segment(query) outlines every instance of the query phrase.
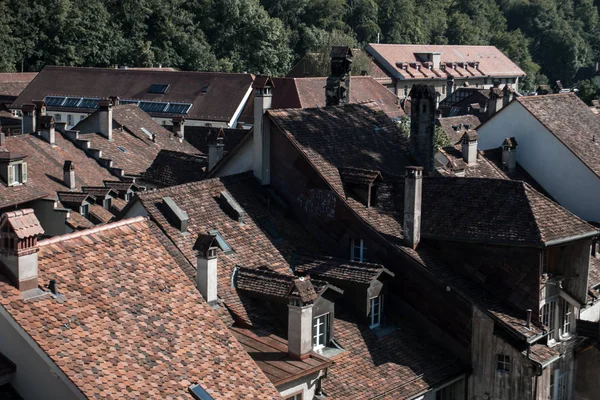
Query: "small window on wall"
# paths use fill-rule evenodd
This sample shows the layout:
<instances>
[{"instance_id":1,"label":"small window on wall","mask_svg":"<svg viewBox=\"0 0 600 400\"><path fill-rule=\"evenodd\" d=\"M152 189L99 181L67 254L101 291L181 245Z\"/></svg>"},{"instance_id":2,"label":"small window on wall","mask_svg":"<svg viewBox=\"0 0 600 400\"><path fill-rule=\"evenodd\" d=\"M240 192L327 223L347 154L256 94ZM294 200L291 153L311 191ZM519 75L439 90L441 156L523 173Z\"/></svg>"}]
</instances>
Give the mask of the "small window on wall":
<instances>
[{"instance_id":1,"label":"small window on wall","mask_svg":"<svg viewBox=\"0 0 600 400\"><path fill-rule=\"evenodd\" d=\"M352 238L350 244L351 248L350 261L357 261L362 262L367 260L366 254L367 250L365 243L363 239Z\"/></svg>"},{"instance_id":2,"label":"small window on wall","mask_svg":"<svg viewBox=\"0 0 600 400\"><path fill-rule=\"evenodd\" d=\"M497 371L500 372L510 372L510 356L501 354L497 354Z\"/></svg>"},{"instance_id":3,"label":"small window on wall","mask_svg":"<svg viewBox=\"0 0 600 400\"><path fill-rule=\"evenodd\" d=\"M559 369L555 369L550 376L549 389L549 400L569 400L571 391L571 373L568 369L565 373Z\"/></svg>"},{"instance_id":4,"label":"small window on wall","mask_svg":"<svg viewBox=\"0 0 600 400\"><path fill-rule=\"evenodd\" d=\"M56 122L60 122L62 121L62 117L61 114L55 114L54 117Z\"/></svg>"},{"instance_id":5,"label":"small window on wall","mask_svg":"<svg viewBox=\"0 0 600 400\"><path fill-rule=\"evenodd\" d=\"M73 115L69 114L67 116L67 125L69 125L69 126L73 125Z\"/></svg>"},{"instance_id":6,"label":"small window on wall","mask_svg":"<svg viewBox=\"0 0 600 400\"><path fill-rule=\"evenodd\" d=\"M381 295L370 299L370 309L371 323L370 327L373 328L379 327L381 325L383 310L384 299L383 295Z\"/></svg>"},{"instance_id":7,"label":"small window on wall","mask_svg":"<svg viewBox=\"0 0 600 400\"><path fill-rule=\"evenodd\" d=\"M313 318L313 328L312 333L313 339L312 344L314 350L319 350L326 346L327 343L328 331L329 313Z\"/></svg>"}]
</instances>

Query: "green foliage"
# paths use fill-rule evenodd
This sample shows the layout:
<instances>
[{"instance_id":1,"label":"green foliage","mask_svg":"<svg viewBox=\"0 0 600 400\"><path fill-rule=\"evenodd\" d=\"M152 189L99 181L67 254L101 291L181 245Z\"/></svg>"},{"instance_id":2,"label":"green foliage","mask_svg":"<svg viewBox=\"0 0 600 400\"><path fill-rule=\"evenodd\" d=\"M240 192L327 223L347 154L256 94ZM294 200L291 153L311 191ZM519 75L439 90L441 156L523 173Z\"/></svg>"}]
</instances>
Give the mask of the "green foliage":
<instances>
[{"instance_id":1,"label":"green foliage","mask_svg":"<svg viewBox=\"0 0 600 400\"><path fill-rule=\"evenodd\" d=\"M522 81L521 90L532 90L539 84L559 79L570 86L578 69L600 59L600 20L597 0L454 0L450 2L439 0L5 0L0 2L0 71L37 70L48 64L90 66L108 66L115 64L142 66L164 65L187 70L219 70L284 75L295 61L307 53L325 53L316 70L323 75L327 73L327 52L331 44L361 47L370 42L399 43L495 45L520 66L528 76ZM367 60L357 55L355 73L369 69Z\"/></svg>"},{"instance_id":2,"label":"green foliage","mask_svg":"<svg viewBox=\"0 0 600 400\"><path fill-rule=\"evenodd\" d=\"M577 84L578 90L577 94L586 104L591 105L592 100L600 99L600 87L594 81L590 79L591 80L586 80L582 81Z\"/></svg>"},{"instance_id":3,"label":"green foliage","mask_svg":"<svg viewBox=\"0 0 600 400\"><path fill-rule=\"evenodd\" d=\"M452 146L452 143L453 144L444 131L441 126L437 125L436 125L434 134L435 140L435 149L438 150L445 147Z\"/></svg>"}]
</instances>

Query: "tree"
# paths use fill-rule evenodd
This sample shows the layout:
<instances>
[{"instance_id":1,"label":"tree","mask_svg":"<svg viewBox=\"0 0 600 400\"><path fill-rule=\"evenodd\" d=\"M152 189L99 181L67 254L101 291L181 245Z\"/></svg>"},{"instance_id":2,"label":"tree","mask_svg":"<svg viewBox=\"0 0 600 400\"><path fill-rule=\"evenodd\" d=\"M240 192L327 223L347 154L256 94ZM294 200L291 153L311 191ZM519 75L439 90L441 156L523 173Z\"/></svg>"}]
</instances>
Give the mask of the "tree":
<instances>
[{"instance_id":1,"label":"tree","mask_svg":"<svg viewBox=\"0 0 600 400\"><path fill-rule=\"evenodd\" d=\"M577 85L578 90L577 94L586 104L591 105L592 100L600 99L600 87L594 81L590 79L591 80L586 80L578 82Z\"/></svg>"}]
</instances>

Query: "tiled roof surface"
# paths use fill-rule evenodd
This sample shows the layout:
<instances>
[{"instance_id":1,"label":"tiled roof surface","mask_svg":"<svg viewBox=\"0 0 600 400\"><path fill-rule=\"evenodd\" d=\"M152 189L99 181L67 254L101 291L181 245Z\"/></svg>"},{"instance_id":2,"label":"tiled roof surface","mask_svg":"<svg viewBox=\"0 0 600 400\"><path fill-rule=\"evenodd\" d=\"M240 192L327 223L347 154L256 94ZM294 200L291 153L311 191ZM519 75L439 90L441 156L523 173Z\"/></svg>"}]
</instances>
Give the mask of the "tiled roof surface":
<instances>
[{"instance_id":1,"label":"tiled roof surface","mask_svg":"<svg viewBox=\"0 0 600 400\"><path fill-rule=\"evenodd\" d=\"M101 98L116 96L127 99L168 102L194 103L186 118L230 122L252 83L253 75L203 72L161 71L123 69L86 68L46 66L16 100L14 106L19 108L34 99L42 99L47 95L56 95ZM165 94L147 93L152 84L170 84ZM202 91L206 86L206 92Z\"/></svg>"},{"instance_id":2,"label":"tiled roof surface","mask_svg":"<svg viewBox=\"0 0 600 400\"><path fill-rule=\"evenodd\" d=\"M127 204L128 203L124 200L120 198L115 198L113 199L112 200L112 206L115 210L120 212L121 211L124 209Z\"/></svg>"},{"instance_id":3,"label":"tiled roof surface","mask_svg":"<svg viewBox=\"0 0 600 400\"><path fill-rule=\"evenodd\" d=\"M594 138L600 131L600 118L590 110L588 106L574 93L563 94L534 96L522 96L515 99L527 110L593 172L600 177L600 162L598 138Z\"/></svg>"},{"instance_id":4,"label":"tiled roof surface","mask_svg":"<svg viewBox=\"0 0 600 400\"><path fill-rule=\"evenodd\" d=\"M109 195L112 196L116 196L116 194L110 187L98 186L90 187L92 186L84 186L83 188L82 186L82 191L95 197L105 197Z\"/></svg>"},{"instance_id":5,"label":"tiled roof surface","mask_svg":"<svg viewBox=\"0 0 600 400\"><path fill-rule=\"evenodd\" d=\"M56 146L53 147L42 139L32 135L21 135L8 137L5 141L5 146L0 147L0 155L3 151L16 151L27 155L26 161L28 165L28 182L18 187L8 187L3 180L0 184L0 208L6 207L10 205L19 204L35 199L45 197L55 199L57 191L69 190L63 183L63 165L66 160L72 160L75 164L75 174L77 187L84 185L95 186L102 185L102 179L115 179L107 170L103 168L93 159L86 156L84 152L62 137L60 133L56 132Z\"/></svg>"},{"instance_id":6,"label":"tiled roof surface","mask_svg":"<svg viewBox=\"0 0 600 400\"><path fill-rule=\"evenodd\" d=\"M380 337L364 322L359 322L348 314L336 308L335 329L336 341L346 350L333 358L334 364L328 371L328 376L323 382L323 391L332 399L407 399L466 372L465 368L451 353L440 348L429 338L429 334L418 329L409 321L400 320L392 322L400 328Z\"/></svg>"},{"instance_id":7,"label":"tiled roof surface","mask_svg":"<svg viewBox=\"0 0 600 400\"><path fill-rule=\"evenodd\" d=\"M251 399L280 398L276 390L201 297L194 285L181 271L177 261L163 244L167 240L152 223L142 217L40 242L39 261L40 283L56 278L64 302L47 296L32 302L24 301L18 290L4 279L0 279L0 303L26 332L81 391L88 398L106 399L173 398L192 399L187 386L197 382L216 399Z\"/></svg>"},{"instance_id":8,"label":"tiled roof surface","mask_svg":"<svg viewBox=\"0 0 600 400\"><path fill-rule=\"evenodd\" d=\"M241 267L237 267L233 279L233 284L236 289L252 293L284 299L288 299L294 283L294 276L288 274L284 274L264 269L254 269Z\"/></svg>"},{"instance_id":9,"label":"tiled roof surface","mask_svg":"<svg viewBox=\"0 0 600 400\"><path fill-rule=\"evenodd\" d=\"M31 82L38 74L37 72L17 73L0 73L0 83L13 82Z\"/></svg>"},{"instance_id":10,"label":"tiled roof surface","mask_svg":"<svg viewBox=\"0 0 600 400\"><path fill-rule=\"evenodd\" d=\"M120 181L110 180L106 180L102 183L107 187L109 187L119 192L119 193L124 192L125 192L131 189L134 190L136 186L136 184L132 182Z\"/></svg>"},{"instance_id":11,"label":"tiled roof surface","mask_svg":"<svg viewBox=\"0 0 600 400\"><path fill-rule=\"evenodd\" d=\"M113 120L123 126L126 130L113 129L113 141L111 142L99 133L91 133L79 134L79 139L89 141L91 149L102 150L102 158L113 160L113 167L123 169L126 175L139 176L150 167L161 150L168 150L191 154L197 154L197 150L187 142L181 142L169 131L154 122L152 118L135 105L122 105L113 107ZM155 135L156 142L152 141L151 137L142 130L142 128ZM81 126L85 126L86 121L84 120L73 129L77 130Z\"/></svg>"},{"instance_id":12,"label":"tiled roof surface","mask_svg":"<svg viewBox=\"0 0 600 400\"><path fill-rule=\"evenodd\" d=\"M0 82L0 96L10 96L16 99L27 86L30 82Z\"/></svg>"},{"instance_id":13,"label":"tiled roof surface","mask_svg":"<svg viewBox=\"0 0 600 400\"><path fill-rule=\"evenodd\" d=\"M32 209L24 209L3 213L0 223L3 227L6 224L16 235L20 239L37 236L43 234L44 232Z\"/></svg>"},{"instance_id":14,"label":"tiled roof surface","mask_svg":"<svg viewBox=\"0 0 600 400\"><path fill-rule=\"evenodd\" d=\"M444 176L456 176L451 167L459 163L464 166L464 176L470 178L509 179L507 175L491 161L485 157L483 152L477 152L477 164L468 165L464 162L461 150L454 147L446 147L439 150L449 161L447 165L437 170ZM461 147L458 144L457 147Z\"/></svg>"},{"instance_id":15,"label":"tiled roof surface","mask_svg":"<svg viewBox=\"0 0 600 400\"><path fill-rule=\"evenodd\" d=\"M138 194L142 204L192 265L196 266L196 251L192 249L199 234L207 234L215 228L232 249L233 253L226 254L218 249L218 294L232 312L246 324L252 324L253 311L247 313L246 306L252 306L252 302L245 302L232 287L231 277L235 266L239 265L249 268L267 267L271 270L292 275L288 262L294 249L301 249L307 252L318 252L319 247L297 223L285 217L285 210L280 207L274 199L268 200L268 192L259 185L250 173L218 179L212 179ZM180 231L171 225L159 207L164 197L170 197L180 208L189 214L189 235L182 235ZM240 205L246 213L243 225L232 217L219 199L222 190L228 192ZM277 241L260 228L266 223L270 224L281 236ZM195 269L186 271L195 283L196 276Z\"/></svg>"},{"instance_id":16,"label":"tiled roof surface","mask_svg":"<svg viewBox=\"0 0 600 400\"><path fill-rule=\"evenodd\" d=\"M89 194L81 192L64 192L60 191L62 192L57 192L57 196L60 202L68 204L71 203L80 203L86 201L93 202L95 199L95 197Z\"/></svg>"},{"instance_id":17,"label":"tiled roof surface","mask_svg":"<svg viewBox=\"0 0 600 400\"><path fill-rule=\"evenodd\" d=\"M544 365L548 362L561 355L560 346L550 347L544 344L537 343L531 346L529 357L532 360ZM527 355L527 349L522 353Z\"/></svg>"},{"instance_id":18,"label":"tiled roof surface","mask_svg":"<svg viewBox=\"0 0 600 400\"><path fill-rule=\"evenodd\" d=\"M439 118L437 121L443 130L446 135L450 140L453 144L457 144L461 140L462 136L467 129L466 126L468 126L468 129L476 129L480 124L480 120L476 116L470 115L465 115L463 116L449 117L443 118Z\"/></svg>"},{"instance_id":19,"label":"tiled roof surface","mask_svg":"<svg viewBox=\"0 0 600 400\"><path fill-rule=\"evenodd\" d=\"M343 167L338 169L343 183L350 184L357 184L368 185L373 183L376 179L381 177L379 171L368 170L360 168L350 167Z\"/></svg>"},{"instance_id":20,"label":"tiled roof surface","mask_svg":"<svg viewBox=\"0 0 600 400\"><path fill-rule=\"evenodd\" d=\"M147 170L142 173L141 180L155 184L160 187L165 186L171 186L198 181L202 179L205 175L207 166L207 162L206 158L179 152L165 150L161 150Z\"/></svg>"},{"instance_id":21,"label":"tiled roof surface","mask_svg":"<svg viewBox=\"0 0 600 400\"><path fill-rule=\"evenodd\" d=\"M319 370L326 368L333 363L326 358L313 353L308 357L302 360L295 359L289 356L287 346L287 341L275 335L263 334L251 331L252 330L233 327L231 330L233 334L242 345L246 351L263 371L274 385L282 385L287 382L309 375Z\"/></svg>"},{"instance_id":22,"label":"tiled roof surface","mask_svg":"<svg viewBox=\"0 0 600 400\"><path fill-rule=\"evenodd\" d=\"M208 154L208 145L211 144L216 143L216 137L221 128L198 126L185 126L185 140L195 147L201 154ZM223 137L224 151L226 152L230 151L251 131L244 129L222 129L224 138Z\"/></svg>"},{"instance_id":23,"label":"tiled roof surface","mask_svg":"<svg viewBox=\"0 0 600 400\"><path fill-rule=\"evenodd\" d=\"M294 268L295 273L301 275L308 275L326 280L330 279L347 281L364 284L368 284L384 272L394 275L382 265L378 264L362 262L355 262L333 257L306 257L302 256L295 259Z\"/></svg>"},{"instance_id":24,"label":"tiled roof surface","mask_svg":"<svg viewBox=\"0 0 600 400\"><path fill-rule=\"evenodd\" d=\"M100 223L107 223L114 219L115 216L110 212L103 207L97 204L92 204L90 207L89 211L90 215L98 219Z\"/></svg>"},{"instance_id":25,"label":"tiled roof surface","mask_svg":"<svg viewBox=\"0 0 600 400\"><path fill-rule=\"evenodd\" d=\"M326 102L325 97L325 93L326 77L317 77L313 78L273 78L275 86L273 89L273 109L296 108L308 108L325 107ZM399 107L397 97L385 87L369 76L352 76L350 83L350 103L361 103L371 101L376 102L387 115L392 118L398 118L405 115L404 111Z\"/></svg>"},{"instance_id":26,"label":"tiled roof surface","mask_svg":"<svg viewBox=\"0 0 600 400\"><path fill-rule=\"evenodd\" d=\"M72 211L66 221L67 226L68 226L74 230L88 229L94 227L93 223L84 217L77 211Z\"/></svg>"},{"instance_id":27,"label":"tiled roof surface","mask_svg":"<svg viewBox=\"0 0 600 400\"><path fill-rule=\"evenodd\" d=\"M525 76L524 72L498 49L493 46L436 45L381 44L369 44L367 51L373 55L377 53L393 67L392 73L399 74L405 79L426 79L430 78L445 79L449 77L463 78L491 76L495 77L514 76ZM429 69L423 65L422 61L416 53L441 52L441 64L450 63L468 63L477 62L479 66L469 65L457 65L454 70L451 65L443 69ZM395 63L408 63L406 71ZM420 64L420 70L410 64L415 62Z\"/></svg>"}]
</instances>

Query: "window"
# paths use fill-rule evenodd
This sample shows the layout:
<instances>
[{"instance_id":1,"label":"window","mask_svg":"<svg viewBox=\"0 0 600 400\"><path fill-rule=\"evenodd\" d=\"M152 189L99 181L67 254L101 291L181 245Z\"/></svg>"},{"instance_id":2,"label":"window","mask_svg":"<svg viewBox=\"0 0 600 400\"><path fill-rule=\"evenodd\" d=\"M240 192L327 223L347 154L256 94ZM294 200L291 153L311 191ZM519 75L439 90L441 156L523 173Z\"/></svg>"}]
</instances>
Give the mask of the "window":
<instances>
[{"instance_id":1,"label":"window","mask_svg":"<svg viewBox=\"0 0 600 400\"><path fill-rule=\"evenodd\" d=\"M151 84L150 89L149 87L148 93L159 94L164 94L169 86L169 84Z\"/></svg>"},{"instance_id":2,"label":"window","mask_svg":"<svg viewBox=\"0 0 600 400\"><path fill-rule=\"evenodd\" d=\"M19 185L27 182L27 163L17 163L15 164L10 164L8 167L8 186Z\"/></svg>"},{"instance_id":3,"label":"window","mask_svg":"<svg viewBox=\"0 0 600 400\"><path fill-rule=\"evenodd\" d=\"M67 125L69 125L69 126L73 125L73 115L69 114L67 116Z\"/></svg>"},{"instance_id":4,"label":"window","mask_svg":"<svg viewBox=\"0 0 600 400\"><path fill-rule=\"evenodd\" d=\"M212 229L214 230L209 231L209 234L216 236L217 243L219 247L225 254L229 254L234 253L232 249L216 229Z\"/></svg>"},{"instance_id":5,"label":"window","mask_svg":"<svg viewBox=\"0 0 600 400\"><path fill-rule=\"evenodd\" d=\"M456 387L457 384L452 384L448 386L447 386L436 392L436 400L458 400L457 394Z\"/></svg>"},{"instance_id":6,"label":"window","mask_svg":"<svg viewBox=\"0 0 600 400\"><path fill-rule=\"evenodd\" d=\"M351 238L351 250L350 261L360 261L362 262L367 260L366 255L367 248L363 239L359 239Z\"/></svg>"},{"instance_id":7,"label":"window","mask_svg":"<svg viewBox=\"0 0 600 400\"><path fill-rule=\"evenodd\" d=\"M110 210L110 208L112 204L112 202L110 198L105 198L103 202L103 206L106 210Z\"/></svg>"},{"instance_id":8,"label":"window","mask_svg":"<svg viewBox=\"0 0 600 400\"><path fill-rule=\"evenodd\" d=\"M125 201L129 202L132 196L132 193L127 192L126 194L125 192Z\"/></svg>"},{"instance_id":9,"label":"window","mask_svg":"<svg viewBox=\"0 0 600 400\"><path fill-rule=\"evenodd\" d=\"M549 391L549 400L570 400L571 384L571 372L567 371L563 373L560 369L556 369L550 376Z\"/></svg>"},{"instance_id":10,"label":"window","mask_svg":"<svg viewBox=\"0 0 600 400\"><path fill-rule=\"evenodd\" d=\"M570 338L573 332L574 314L575 311L573 305L563 298L561 297L555 297L555 298L547 300L546 304L541 308L540 315L540 321L548 328L548 339L550 343L558 340Z\"/></svg>"},{"instance_id":11,"label":"window","mask_svg":"<svg viewBox=\"0 0 600 400\"><path fill-rule=\"evenodd\" d=\"M313 349L317 350L323 348L327 343L328 324L329 314L325 314L320 316L313 319Z\"/></svg>"},{"instance_id":12,"label":"window","mask_svg":"<svg viewBox=\"0 0 600 400\"><path fill-rule=\"evenodd\" d=\"M501 354L497 354L497 371L500 372L510 372L510 356Z\"/></svg>"},{"instance_id":13,"label":"window","mask_svg":"<svg viewBox=\"0 0 600 400\"><path fill-rule=\"evenodd\" d=\"M570 337L571 333L573 310L571 306L567 301L560 297L559 304L561 320L559 331L561 337Z\"/></svg>"},{"instance_id":14,"label":"window","mask_svg":"<svg viewBox=\"0 0 600 400\"><path fill-rule=\"evenodd\" d=\"M552 372L550 376L549 393L549 397L551 400L555 400L556 398L555 392L556 390L555 371L553 372Z\"/></svg>"},{"instance_id":15,"label":"window","mask_svg":"<svg viewBox=\"0 0 600 400\"><path fill-rule=\"evenodd\" d=\"M383 295L379 295L381 296L375 297L370 299L370 304L371 326L369 327L374 328L380 326L381 322L381 318L383 311Z\"/></svg>"},{"instance_id":16,"label":"window","mask_svg":"<svg viewBox=\"0 0 600 400\"><path fill-rule=\"evenodd\" d=\"M80 207L80 213L83 217L88 218L89 214L89 205L87 204L82 204Z\"/></svg>"},{"instance_id":17,"label":"window","mask_svg":"<svg viewBox=\"0 0 600 400\"><path fill-rule=\"evenodd\" d=\"M554 337L555 323L555 313L556 305L554 301L550 301L543 306L540 313L540 319L543 325L545 325L548 329L548 336L551 341Z\"/></svg>"},{"instance_id":18,"label":"window","mask_svg":"<svg viewBox=\"0 0 600 400\"><path fill-rule=\"evenodd\" d=\"M55 117L55 121L57 122L61 122L62 118L61 114L55 114L54 117Z\"/></svg>"},{"instance_id":19,"label":"window","mask_svg":"<svg viewBox=\"0 0 600 400\"><path fill-rule=\"evenodd\" d=\"M296 394L286 398L285 400L303 400L303 396L302 393L297 393L299 394Z\"/></svg>"}]
</instances>

